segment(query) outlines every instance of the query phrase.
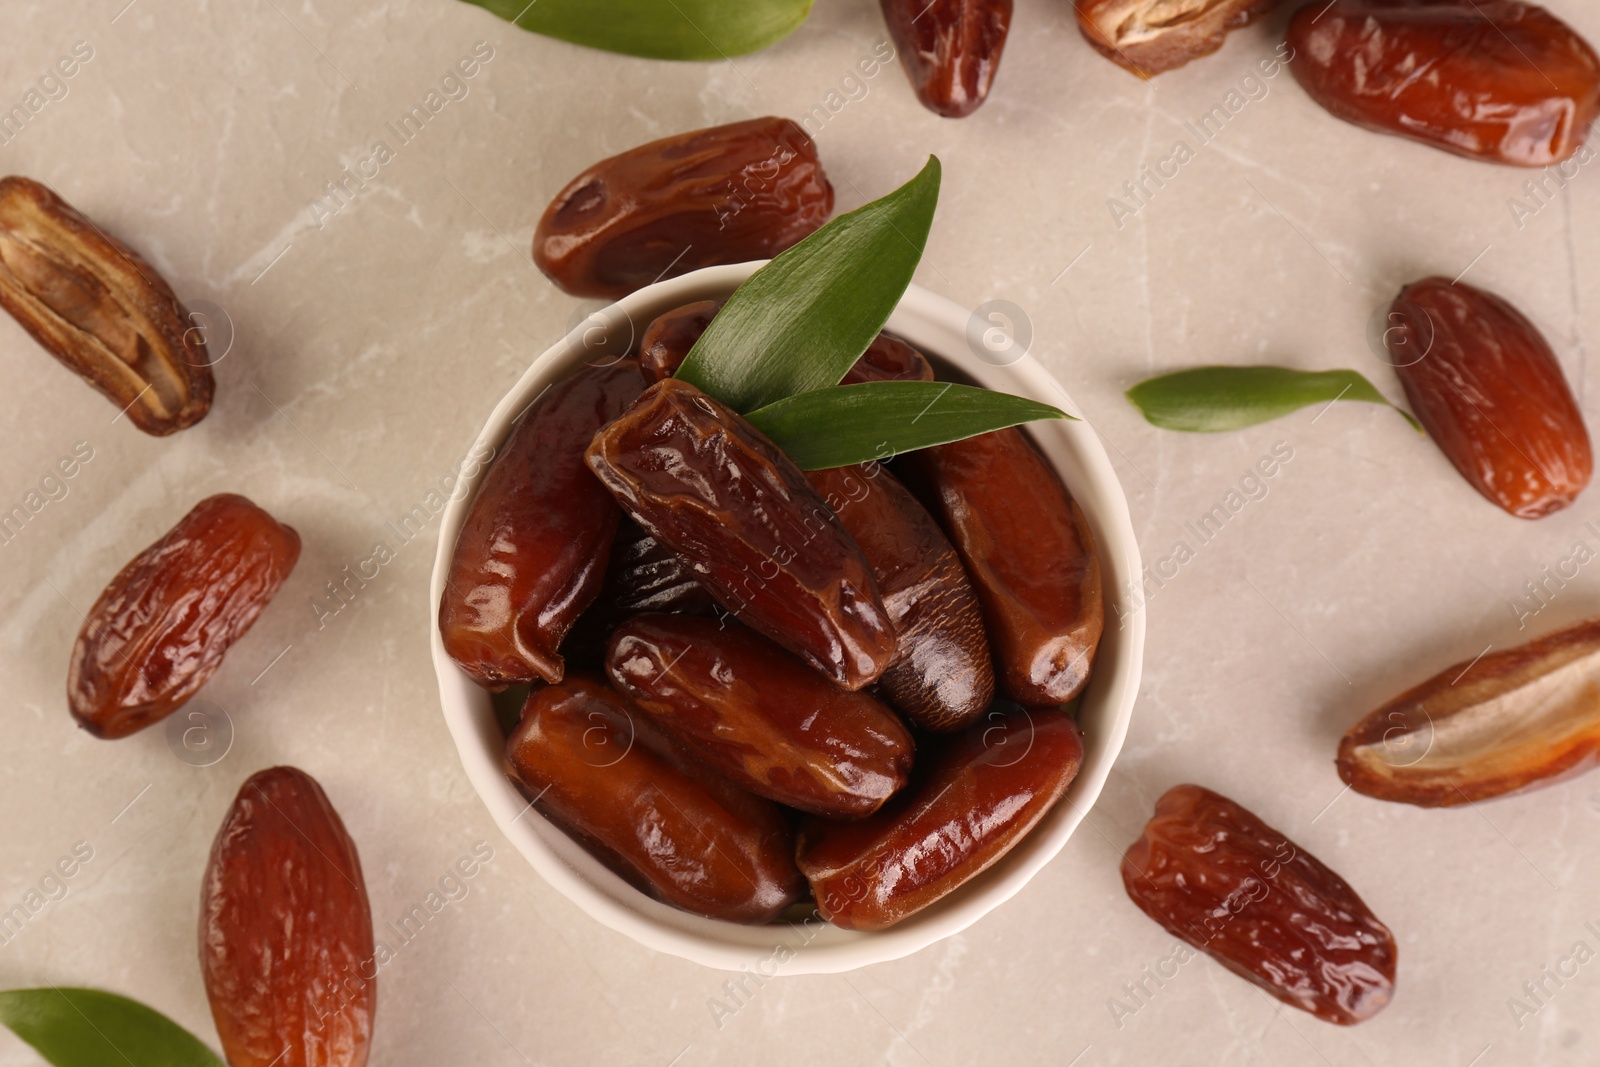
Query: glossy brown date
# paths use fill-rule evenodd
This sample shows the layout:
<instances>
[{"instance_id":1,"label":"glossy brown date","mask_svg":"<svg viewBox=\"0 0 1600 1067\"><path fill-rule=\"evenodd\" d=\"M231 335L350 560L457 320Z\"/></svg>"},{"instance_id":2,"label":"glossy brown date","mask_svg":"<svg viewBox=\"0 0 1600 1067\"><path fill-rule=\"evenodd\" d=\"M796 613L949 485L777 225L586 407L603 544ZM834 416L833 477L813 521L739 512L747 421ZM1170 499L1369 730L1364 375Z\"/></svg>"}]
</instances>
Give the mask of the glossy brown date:
<instances>
[{"instance_id":1,"label":"glossy brown date","mask_svg":"<svg viewBox=\"0 0 1600 1067\"><path fill-rule=\"evenodd\" d=\"M617 298L653 282L709 266L771 258L819 228L831 214L834 197L811 138L791 120L768 117L689 132L654 141L599 162L569 183L546 209L534 234L533 252L536 265L563 290L578 296Z\"/></svg>"},{"instance_id":2,"label":"glossy brown date","mask_svg":"<svg viewBox=\"0 0 1600 1067\"><path fill-rule=\"evenodd\" d=\"M981 609L957 554L935 521L909 491L878 464L807 472L807 477L837 515L871 564L885 608L896 630L899 654L879 682L893 704L920 728L949 733L967 726L987 709L994 695L994 674Z\"/></svg>"},{"instance_id":3,"label":"glossy brown date","mask_svg":"<svg viewBox=\"0 0 1600 1067\"><path fill-rule=\"evenodd\" d=\"M47 351L104 395L141 430L152 435L167 435L196 423L210 410L215 382L202 335L165 280L132 249L108 235L42 184L22 176L0 178L0 303Z\"/></svg>"},{"instance_id":4,"label":"glossy brown date","mask_svg":"<svg viewBox=\"0 0 1600 1067\"><path fill-rule=\"evenodd\" d=\"M1535 519L1568 506L1589 482L1593 466L1591 444L1582 414L1552 349L1536 328L1509 303L1492 294L1443 277L1431 277L1405 287L1392 305L1384 339L1413 411L1435 443L1466 480L1485 497L1518 518Z\"/></svg>"},{"instance_id":5,"label":"glossy brown date","mask_svg":"<svg viewBox=\"0 0 1600 1067\"><path fill-rule=\"evenodd\" d=\"M642 338L640 360L646 379L653 383L674 374L722 305L721 301L701 301L668 311L651 322ZM900 339L881 332L838 384L846 385L879 380L934 380L933 368L922 354Z\"/></svg>"},{"instance_id":6,"label":"glossy brown date","mask_svg":"<svg viewBox=\"0 0 1600 1067\"><path fill-rule=\"evenodd\" d=\"M1247 25L1278 5L1282 0L1075 0L1078 25L1085 40L1105 57L1142 78L1149 78L1220 50L1230 31Z\"/></svg>"},{"instance_id":7,"label":"glossy brown date","mask_svg":"<svg viewBox=\"0 0 1600 1067\"><path fill-rule=\"evenodd\" d=\"M199 929L200 967L217 1032L230 1067L362 1067L367 1063L373 1032L378 967L368 898L357 851L340 818L317 782L298 768L278 767L253 774L242 786L213 843L202 887Z\"/></svg>"},{"instance_id":8,"label":"glossy brown date","mask_svg":"<svg viewBox=\"0 0 1600 1067\"><path fill-rule=\"evenodd\" d=\"M925 757L914 785L868 819L846 824L810 818L802 827L797 848L798 864L810 882L822 916L847 929L874 930L884 929L929 906L994 864L1032 829L1065 792L1079 770L1083 755L1082 736L1074 720L1058 709L1027 709L998 705L987 716Z\"/></svg>"},{"instance_id":9,"label":"glossy brown date","mask_svg":"<svg viewBox=\"0 0 1600 1067\"><path fill-rule=\"evenodd\" d=\"M607 673L620 691L695 754L752 792L801 810L839 818L857 818L875 811L908 780L914 748L911 736L892 711L868 694L844 691L769 641L735 623L685 616L650 615L632 619L614 632L607 655Z\"/></svg>"},{"instance_id":10,"label":"glossy brown date","mask_svg":"<svg viewBox=\"0 0 1600 1067\"><path fill-rule=\"evenodd\" d=\"M1348 884L1329 868L1237 803L1196 785L1178 785L1161 797L1142 837L1127 851L1121 869L1125 890L1136 905L1169 932L1282 1001L1334 1024L1349 1025L1371 1018L1392 999L1398 950L1392 935Z\"/></svg>"},{"instance_id":11,"label":"glossy brown date","mask_svg":"<svg viewBox=\"0 0 1600 1067\"><path fill-rule=\"evenodd\" d=\"M1287 36L1297 56L1290 69L1314 100L1337 117L1371 130L1401 135L1462 156L1533 168L1566 160L1579 149L1600 109L1600 58L1580 35L1545 9L1515 0L1335 0L1330 4L1307 4L1292 19Z\"/></svg>"},{"instance_id":12,"label":"glossy brown date","mask_svg":"<svg viewBox=\"0 0 1600 1067\"><path fill-rule=\"evenodd\" d=\"M931 111L948 118L966 117L978 108L987 97L999 65L1013 13L1013 0L881 0L881 9L904 68L920 101Z\"/></svg>"},{"instance_id":13,"label":"glossy brown date","mask_svg":"<svg viewBox=\"0 0 1600 1067\"><path fill-rule=\"evenodd\" d=\"M520 723L507 742L506 759L512 774L539 808L560 826L577 828L580 841L593 840L604 846L602 861L622 862L635 883L666 903L713 918L746 923L767 922L799 898L803 884L793 861L793 838L788 819L776 805L748 793L683 754L619 694L599 680L574 675L560 684L536 689L529 697Z\"/></svg>"},{"instance_id":14,"label":"glossy brown date","mask_svg":"<svg viewBox=\"0 0 1600 1067\"><path fill-rule=\"evenodd\" d=\"M613 546L605 584L597 605L604 604L613 619L618 620L637 614L661 613L711 614L718 607L715 598L698 580L687 561L629 519L625 520Z\"/></svg>"},{"instance_id":15,"label":"glossy brown date","mask_svg":"<svg viewBox=\"0 0 1600 1067\"><path fill-rule=\"evenodd\" d=\"M1595 768L1600 756L1600 626L1600 620L1591 620L1517 647L1489 652L1452 666L1371 712L1342 737L1336 762L1341 778L1358 792L1380 799L1429 807L1454 806L1540 788Z\"/></svg>"},{"instance_id":16,"label":"glossy brown date","mask_svg":"<svg viewBox=\"0 0 1600 1067\"><path fill-rule=\"evenodd\" d=\"M1025 706L1059 705L1075 697L1087 682L1104 626L1101 574L1093 538L1083 513L1053 470L1019 430L1005 429L913 453L906 458L915 481L960 555L983 608L996 669L1003 692Z\"/></svg>"},{"instance_id":17,"label":"glossy brown date","mask_svg":"<svg viewBox=\"0 0 1600 1067\"><path fill-rule=\"evenodd\" d=\"M242 496L222 493L202 500L170 531L131 560L102 592L86 617L73 650L67 687L70 711L81 726L99 738L123 738L166 717L190 699L219 668L228 649L245 634L287 578L300 554L300 536Z\"/></svg>"},{"instance_id":18,"label":"glossy brown date","mask_svg":"<svg viewBox=\"0 0 1600 1067\"><path fill-rule=\"evenodd\" d=\"M738 618L803 658L845 688L854 690L876 681L896 655L896 639L866 559L836 517L794 464L742 417L686 382L671 377L652 385L628 411L596 435L587 453L590 467L635 521L688 562L698 579Z\"/></svg>"},{"instance_id":19,"label":"glossy brown date","mask_svg":"<svg viewBox=\"0 0 1600 1067\"><path fill-rule=\"evenodd\" d=\"M470 505L455 547L439 610L439 626L445 651L478 684L495 689L516 683L560 681L564 673L561 640L603 586L609 549L622 513L585 464L584 452L597 430L623 412L645 386L636 361L624 360L607 366L586 368L542 393L514 426Z\"/></svg>"}]
</instances>

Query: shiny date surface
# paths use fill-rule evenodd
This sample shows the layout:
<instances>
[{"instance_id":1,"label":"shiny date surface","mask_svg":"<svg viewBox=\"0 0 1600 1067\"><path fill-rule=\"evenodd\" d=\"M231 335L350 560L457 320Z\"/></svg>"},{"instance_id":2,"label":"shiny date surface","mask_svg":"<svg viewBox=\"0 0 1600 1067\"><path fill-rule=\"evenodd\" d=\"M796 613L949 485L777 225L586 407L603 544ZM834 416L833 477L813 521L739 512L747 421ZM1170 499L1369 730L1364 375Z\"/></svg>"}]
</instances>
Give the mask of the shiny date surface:
<instances>
[{"instance_id":1,"label":"shiny date surface","mask_svg":"<svg viewBox=\"0 0 1600 1067\"><path fill-rule=\"evenodd\" d=\"M1527 167L1547 166L1577 153L1600 109L1600 57L1578 33L1540 6L1513 0L1335 0L1330 4L1307 4L1292 19L1287 36L1297 56L1290 69L1314 100L1336 116L1368 129L1401 135L1462 156Z\"/></svg>"},{"instance_id":2,"label":"shiny date surface","mask_svg":"<svg viewBox=\"0 0 1600 1067\"><path fill-rule=\"evenodd\" d=\"M931 111L948 118L966 117L986 100L1001 60L1013 12L1013 0L880 0L883 16L908 76L920 101Z\"/></svg>"},{"instance_id":3,"label":"shiny date surface","mask_svg":"<svg viewBox=\"0 0 1600 1067\"><path fill-rule=\"evenodd\" d=\"M1446 277L1431 277L1406 286L1393 303L1385 336L1390 356L1416 416L1435 443L1466 480L1485 497L1516 517L1534 519L1567 507L1588 484L1593 466L1591 443L1581 412L1557 359L1544 337L1520 312L1499 297Z\"/></svg>"},{"instance_id":4,"label":"shiny date surface","mask_svg":"<svg viewBox=\"0 0 1600 1067\"><path fill-rule=\"evenodd\" d=\"M746 923L768 922L800 897L802 883L793 860L793 838L788 819L775 804L746 792L681 751L623 697L600 680L577 675L530 693L519 725L507 741L506 759L513 776L541 811L583 843L598 842L601 861L625 866L624 876L664 902L710 918Z\"/></svg>"},{"instance_id":5,"label":"shiny date surface","mask_svg":"<svg viewBox=\"0 0 1600 1067\"><path fill-rule=\"evenodd\" d=\"M1020 431L1006 429L912 453L907 459L914 482L956 547L983 607L994 664L1003 692L1025 706L1059 705L1075 697L1087 682L1104 626L1101 574L1093 537L1080 510L1055 472Z\"/></svg>"},{"instance_id":6,"label":"shiny date surface","mask_svg":"<svg viewBox=\"0 0 1600 1067\"><path fill-rule=\"evenodd\" d=\"M687 561L700 581L741 620L798 655L846 689L858 689L877 680L896 655L896 638L867 561L831 510L787 457L736 413L680 379L667 378L650 387L630 409L596 436L587 453L590 466L627 512L652 535Z\"/></svg>"},{"instance_id":7,"label":"shiny date surface","mask_svg":"<svg viewBox=\"0 0 1600 1067\"><path fill-rule=\"evenodd\" d=\"M807 477L838 516L872 567L885 608L897 631L898 657L879 680L893 704L920 728L948 733L968 725L990 705L996 685L980 607L957 554L935 521L909 491L881 466L873 464L808 472Z\"/></svg>"},{"instance_id":8,"label":"shiny date surface","mask_svg":"<svg viewBox=\"0 0 1600 1067\"><path fill-rule=\"evenodd\" d=\"M1393 995L1397 953L1393 935L1340 876L1236 802L1196 785L1179 785L1161 797L1142 837L1126 853L1121 871L1125 889L1135 904L1172 934L1212 956L1229 969L1284 1002L1332 1023L1348 1025L1366 1020L1385 1007Z\"/></svg>"},{"instance_id":9,"label":"shiny date surface","mask_svg":"<svg viewBox=\"0 0 1600 1067\"><path fill-rule=\"evenodd\" d=\"M618 298L651 283L708 266L771 258L819 228L832 212L834 197L811 138L791 120L768 117L683 133L652 142L597 163L568 184L543 213L533 239L535 264L557 285L575 296Z\"/></svg>"},{"instance_id":10,"label":"shiny date surface","mask_svg":"<svg viewBox=\"0 0 1600 1067\"><path fill-rule=\"evenodd\" d=\"M241 495L223 494L203 499L173 529L130 561L103 591L87 615L73 650L68 679L69 708L80 725L96 736L109 739L125 737L167 716L192 697L220 666L229 647L245 634L294 568L301 548L299 535Z\"/></svg>"},{"instance_id":11,"label":"shiny date surface","mask_svg":"<svg viewBox=\"0 0 1600 1067\"><path fill-rule=\"evenodd\" d=\"M602 367L588 367L543 392L512 429L471 504L457 540L439 610L439 625L444 647L455 662L479 684L491 688L535 681L559 681L564 673L561 640L602 587L610 546L622 512L585 464L583 453L596 432L622 412L645 386L636 361L626 360Z\"/></svg>"},{"instance_id":12,"label":"shiny date surface","mask_svg":"<svg viewBox=\"0 0 1600 1067\"><path fill-rule=\"evenodd\" d=\"M634 618L614 632L607 655L607 673L620 691L695 754L750 791L800 810L838 818L859 818L875 811L908 780L914 748L911 736L892 711L869 694L844 691L766 639L734 623L683 616L654 616Z\"/></svg>"},{"instance_id":13,"label":"shiny date surface","mask_svg":"<svg viewBox=\"0 0 1600 1067\"><path fill-rule=\"evenodd\" d=\"M826 920L847 929L872 930L887 928L934 903L995 863L1033 828L1065 792L1079 770L1083 756L1082 736L1075 722L1062 711L1000 705L961 734L941 740L939 749L926 754L912 786L870 818L849 824L810 819L802 826L797 851L799 866L810 882L820 911Z\"/></svg>"}]
</instances>

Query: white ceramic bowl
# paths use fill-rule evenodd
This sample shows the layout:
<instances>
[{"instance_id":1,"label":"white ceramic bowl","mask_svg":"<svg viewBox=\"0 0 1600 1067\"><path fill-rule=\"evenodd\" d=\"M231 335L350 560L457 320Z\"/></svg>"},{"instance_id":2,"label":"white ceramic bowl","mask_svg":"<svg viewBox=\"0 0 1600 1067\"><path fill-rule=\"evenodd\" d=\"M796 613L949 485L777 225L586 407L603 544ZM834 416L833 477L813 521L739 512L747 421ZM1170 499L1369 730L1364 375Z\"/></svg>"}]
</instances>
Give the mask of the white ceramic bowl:
<instances>
[{"instance_id":1,"label":"white ceramic bowl","mask_svg":"<svg viewBox=\"0 0 1600 1067\"><path fill-rule=\"evenodd\" d=\"M451 555L479 476L455 492L443 516L431 587L429 628L443 711L468 776L500 828L545 880L597 921L651 948L711 967L770 975L839 972L903 957L965 928L1018 892L1062 847L1099 794L1125 738L1141 674L1145 621L1137 596L1142 566L1124 495L1097 435L1085 420L1033 423L1030 431L1086 513L1098 544L1107 599L1107 627L1079 713L1087 744L1082 768L1065 798L1004 859L943 900L884 932L845 931L820 922L747 926L701 918L657 902L621 880L531 809L506 776L502 763L503 739L488 697L446 655L435 622ZM654 316L687 302L728 296L760 263L711 268L649 286L592 315L531 365L493 412L474 445L499 447L514 419L548 384L572 373L583 361L626 352ZM968 340L973 314L950 301L912 285L886 328L983 386L1045 401L1081 416L1059 384L1030 356L978 359Z\"/></svg>"}]
</instances>

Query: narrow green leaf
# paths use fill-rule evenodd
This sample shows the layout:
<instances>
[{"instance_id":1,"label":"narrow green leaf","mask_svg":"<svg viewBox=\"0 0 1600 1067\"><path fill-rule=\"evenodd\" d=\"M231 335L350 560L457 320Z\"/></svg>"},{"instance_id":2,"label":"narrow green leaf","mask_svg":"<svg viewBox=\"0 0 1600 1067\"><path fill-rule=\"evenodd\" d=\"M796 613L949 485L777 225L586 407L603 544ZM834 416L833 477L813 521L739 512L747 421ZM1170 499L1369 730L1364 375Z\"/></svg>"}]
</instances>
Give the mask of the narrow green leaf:
<instances>
[{"instance_id":1,"label":"narrow green leaf","mask_svg":"<svg viewBox=\"0 0 1600 1067\"><path fill-rule=\"evenodd\" d=\"M804 470L823 469L890 458L899 454L1037 420L1073 417L1055 407L1012 395L950 383L910 381L883 381L818 389L780 400L750 413L747 418Z\"/></svg>"},{"instance_id":2,"label":"narrow green leaf","mask_svg":"<svg viewBox=\"0 0 1600 1067\"><path fill-rule=\"evenodd\" d=\"M807 19L813 0L532 0L466 0L526 29L588 47L649 58L676 60L716 60L757 51L789 35Z\"/></svg>"},{"instance_id":3,"label":"narrow green leaf","mask_svg":"<svg viewBox=\"0 0 1600 1067\"><path fill-rule=\"evenodd\" d=\"M1275 366L1204 366L1148 379L1127 390L1126 395L1150 423L1162 428L1190 432L1214 432L1238 429L1275 419L1307 406L1348 399L1394 407L1363 375L1349 369L1309 372ZM1408 412L1395 408L1419 433L1421 427Z\"/></svg>"},{"instance_id":4,"label":"narrow green leaf","mask_svg":"<svg viewBox=\"0 0 1600 1067\"><path fill-rule=\"evenodd\" d=\"M52 987L0 991L0 1021L36 1050L54 1067L223 1067L227 1066L192 1034L159 1012L120 995L84 988Z\"/></svg>"},{"instance_id":5,"label":"narrow green leaf","mask_svg":"<svg viewBox=\"0 0 1600 1067\"><path fill-rule=\"evenodd\" d=\"M676 374L742 413L803 393L836 385L882 328L906 290L922 254L937 203L941 173L939 160L932 156L920 174L895 192L835 219L755 272L738 288L693 347Z\"/></svg>"}]
</instances>

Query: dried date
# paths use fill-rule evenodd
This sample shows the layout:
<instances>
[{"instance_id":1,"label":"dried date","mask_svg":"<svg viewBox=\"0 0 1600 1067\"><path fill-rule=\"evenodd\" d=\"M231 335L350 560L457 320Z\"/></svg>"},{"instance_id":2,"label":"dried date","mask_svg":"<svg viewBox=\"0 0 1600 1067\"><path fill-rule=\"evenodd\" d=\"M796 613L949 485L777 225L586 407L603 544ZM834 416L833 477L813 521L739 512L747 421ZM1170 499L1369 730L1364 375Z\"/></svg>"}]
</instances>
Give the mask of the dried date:
<instances>
[{"instance_id":1,"label":"dried date","mask_svg":"<svg viewBox=\"0 0 1600 1067\"><path fill-rule=\"evenodd\" d=\"M808 472L807 477L836 513L872 567L883 602L897 633L898 656L879 681L895 706L918 727L937 732L951 732L967 726L986 710L994 694L994 674L981 609L957 554L937 524L910 492L878 464Z\"/></svg>"},{"instance_id":2,"label":"dried date","mask_svg":"<svg viewBox=\"0 0 1600 1067\"><path fill-rule=\"evenodd\" d=\"M568 184L545 210L534 235L533 252L536 265L563 290L578 296L617 298L651 283L708 266L773 257L819 228L832 212L834 197L811 138L791 120L769 117L684 133L652 142L597 163Z\"/></svg>"},{"instance_id":3,"label":"dried date","mask_svg":"<svg viewBox=\"0 0 1600 1067\"><path fill-rule=\"evenodd\" d=\"M889 31L918 99L930 110L946 118L963 118L977 109L987 97L1001 60L1013 12L1013 0L881 0L881 8Z\"/></svg>"},{"instance_id":4,"label":"dried date","mask_svg":"<svg viewBox=\"0 0 1600 1067\"><path fill-rule=\"evenodd\" d=\"M1540 788L1592 769L1600 759L1600 706L1593 697L1600 688L1600 620L1591 620L1521 646L1483 654L1469 662L1457 663L1371 712L1342 737L1336 761L1341 778L1358 792L1380 799L1429 807L1453 806Z\"/></svg>"},{"instance_id":5,"label":"dried date","mask_svg":"<svg viewBox=\"0 0 1600 1067\"><path fill-rule=\"evenodd\" d=\"M631 620L614 633L607 653L607 672L618 689L694 753L750 791L798 809L838 818L857 818L874 812L908 780L914 747L910 734L890 710L869 694L844 691L769 641L736 624L685 616L646 615Z\"/></svg>"},{"instance_id":6,"label":"dried date","mask_svg":"<svg viewBox=\"0 0 1600 1067\"><path fill-rule=\"evenodd\" d=\"M173 529L130 561L103 591L87 615L73 650L68 683L69 708L80 725L98 738L123 738L166 717L190 699L220 667L227 649L247 631L292 571L301 549L298 534L240 495L222 494L203 499Z\"/></svg>"},{"instance_id":7,"label":"dried date","mask_svg":"<svg viewBox=\"0 0 1600 1067\"><path fill-rule=\"evenodd\" d=\"M611 543L621 516L609 493L588 471L583 453L597 431L627 408L645 387L636 361L624 360L607 366L586 368L542 393L514 426L470 506L455 547L438 615L444 649L478 684L491 688L540 680L556 683L563 675L562 639L602 587Z\"/></svg>"},{"instance_id":8,"label":"dried date","mask_svg":"<svg viewBox=\"0 0 1600 1067\"><path fill-rule=\"evenodd\" d=\"M1348 884L1329 868L1237 803L1196 785L1178 785L1161 797L1142 837L1127 851L1121 869L1125 890L1136 905L1169 932L1282 1001L1334 1024L1349 1025L1371 1018L1392 999L1397 953L1393 936Z\"/></svg>"},{"instance_id":9,"label":"dried date","mask_svg":"<svg viewBox=\"0 0 1600 1067\"><path fill-rule=\"evenodd\" d=\"M1282 0L1074 0L1081 35L1102 55L1144 79L1179 67L1220 49L1231 31L1247 25L1277 6Z\"/></svg>"},{"instance_id":10,"label":"dried date","mask_svg":"<svg viewBox=\"0 0 1600 1067\"><path fill-rule=\"evenodd\" d=\"M847 689L858 689L877 680L897 654L894 630L877 591L870 566L832 511L787 457L739 415L679 378L667 378L651 386L626 413L596 435L588 451L589 466L639 525L687 561L698 579L739 619L795 653Z\"/></svg>"},{"instance_id":11,"label":"dried date","mask_svg":"<svg viewBox=\"0 0 1600 1067\"><path fill-rule=\"evenodd\" d=\"M926 756L913 785L872 817L847 824L809 818L802 827L797 848L798 864L810 882L821 914L831 923L848 929L875 930L886 928L931 905L994 864L1032 829L1066 791L1080 769L1083 753L1081 733L1073 720L1059 709L1026 709L999 705L988 715Z\"/></svg>"},{"instance_id":12,"label":"dried date","mask_svg":"<svg viewBox=\"0 0 1600 1067\"><path fill-rule=\"evenodd\" d=\"M1019 430L1006 429L912 453L908 458L913 478L959 553L982 605L1001 689L1024 706L1058 705L1075 697L1087 682L1104 626L1101 574L1093 538L1084 515L1055 472Z\"/></svg>"},{"instance_id":13,"label":"dried date","mask_svg":"<svg viewBox=\"0 0 1600 1067\"><path fill-rule=\"evenodd\" d=\"M1406 285L1391 307L1385 340L1413 411L1435 443L1466 480L1485 497L1516 517L1534 519L1567 507L1589 482L1593 466L1591 443L1582 415L1555 355L1541 333L1509 303L1491 294L1441 276Z\"/></svg>"},{"instance_id":14,"label":"dried date","mask_svg":"<svg viewBox=\"0 0 1600 1067\"><path fill-rule=\"evenodd\" d=\"M217 1032L230 1067L363 1067L368 1061L375 1013L377 970L370 907L357 851L340 818L317 782L298 768L278 767L253 774L240 790L213 843L202 889L199 930L201 971Z\"/></svg>"},{"instance_id":15,"label":"dried date","mask_svg":"<svg viewBox=\"0 0 1600 1067\"><path fill-rule=\"evenodd\" d=\"M200 422L210 408L215 384L203 337L169 286L136 252L108 235L42 184L22 176L0 178L0 304L53 356L113 402L142 431L160 437Z\"/></svg>"},{"instance_id":16,"label":"dried date","mask_svg":"<svg viewBox=\"0 0 1600 1067\"><path fill-rule=\"evenodd\" d=\"M622 861L630 880L667 903L708 917L743 923L766 923L799 898L802 882L793 860L793 834L788 819L775 804L747 792L687 755L617 692L598 680L577 676L530 693L520 724L507 742L506 758L513 775L539 808L561 826L576 828L580 841L597 841L604 847L603 860Z\"/></svg>"},{"instance_id":17,"label":"dried date","mask_svg":"<svg viewBox=\"0 0 1600 1067\"><path fill-rule=\"evenodd\" d=\"M1461 156L1533 168L1561 162L1576 153L1600 110L1600 57L1578 33L1540 6L1513 0L1335 0L1301 7L1289 25L1288 38L1298 57L1291 70L1312 98L1335 116L1368 129L1401 135Z\"/></svg>"}]
</instances>

